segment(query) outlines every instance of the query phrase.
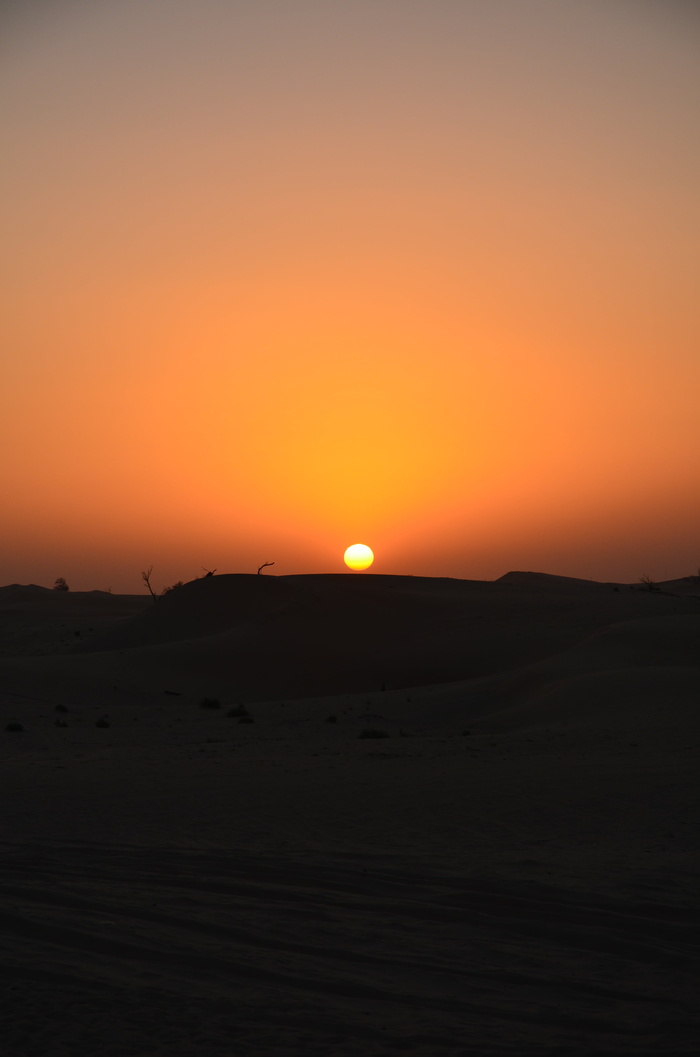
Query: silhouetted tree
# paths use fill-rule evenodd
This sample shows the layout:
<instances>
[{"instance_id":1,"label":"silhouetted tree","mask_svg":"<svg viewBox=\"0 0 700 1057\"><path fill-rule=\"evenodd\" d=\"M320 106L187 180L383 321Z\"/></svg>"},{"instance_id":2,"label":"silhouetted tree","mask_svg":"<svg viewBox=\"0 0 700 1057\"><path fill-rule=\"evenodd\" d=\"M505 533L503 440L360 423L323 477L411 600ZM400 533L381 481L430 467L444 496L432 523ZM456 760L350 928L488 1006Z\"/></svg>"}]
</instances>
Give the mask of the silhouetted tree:
<instances>
[{"instance_id":1,"label":"silhouetted tree","mask_svg":"<svg viewBox=\"0 0 700 1057\"><path fill-rule=\"evenodd\" d=\"M69 591L69 586L66 581L63 577L60 577L55 580L53 590L58 591L65 592Z\"/></svg>"},{"instance_id":2,"label":"silhouetted tree","mask_svg":"<svg viewBox=\"0 0 700 1057\"><path fill-rule=\"evenodd\" d=\"M152 565L146 570L141 573L143 579L147 587L149 592L153 598L154 602L157 601L158 597L153 588L151 584L151 577L153 569Z\"/></svg>"}]
</instances>

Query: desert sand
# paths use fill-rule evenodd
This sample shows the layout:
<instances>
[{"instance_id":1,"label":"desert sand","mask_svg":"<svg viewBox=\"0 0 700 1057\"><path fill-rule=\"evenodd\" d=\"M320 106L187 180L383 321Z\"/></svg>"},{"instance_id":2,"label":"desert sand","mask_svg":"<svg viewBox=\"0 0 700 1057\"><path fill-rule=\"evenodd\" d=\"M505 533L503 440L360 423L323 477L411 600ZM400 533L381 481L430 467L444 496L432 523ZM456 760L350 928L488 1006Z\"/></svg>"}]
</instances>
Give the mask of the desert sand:
<instances>
[{"instance_id":1,"label":"desert sand","mask_svg":"<svg viewBox=\"0 0 700 1057\"><path fill-rule=\"evenodd\" d=\"M15 585L0 589L0 739L3 782L2 871L2 1052L14 1055L281 1055L694 1054L700 1049L698 799L700 731L700 578L692 577L655 586L596 583L534 573L510 573L493 582L354 574L293 576L220 575L186 584L162 598L67 592Z\"/></svg>"}]
</instances>

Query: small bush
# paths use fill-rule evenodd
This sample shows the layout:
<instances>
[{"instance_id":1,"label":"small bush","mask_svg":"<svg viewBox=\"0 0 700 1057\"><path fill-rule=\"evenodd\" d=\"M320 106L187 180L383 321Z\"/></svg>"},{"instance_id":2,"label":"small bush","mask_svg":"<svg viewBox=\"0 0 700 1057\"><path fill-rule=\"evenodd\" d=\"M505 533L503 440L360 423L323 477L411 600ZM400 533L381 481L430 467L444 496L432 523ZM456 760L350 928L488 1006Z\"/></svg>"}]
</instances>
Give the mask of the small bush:
<instances>
[{"instance_id":1,"label":"small bush","mask_svg":"<svg viewBox=\"0 0 700 1057\"><path fill-rule=\"evenodd\" d=\"M240 704L233 707L227 712L227 716L231 718L235 718L244 717L250 715L245 705Z\"/></svg>"},{"instance_id":2,"label":"small bush","mask_svg":"<svg viewBox=\"0 0 700 1057\"><path fill-rule=\"evenodd\" d=\"M70 710L66 706L62 704L58 704L57 706L56 704L54 711L60 713L68 713L69 711Z\"/></svg>"},{"instance_id":3,"label":"small bush","mask_svg":"<svg viewBox=\"0 0 700 1057\"><path fill-rule=\"evenodd\" d=\"M105 716L96 721L95 726L99 728L110 728L110 722Z\"/></svg>"},{"instance_id":4,"label":"small bush","mask_svg":"<svg viewBox=\"0 0 700 1057\"><path fill-rule=\"evenodd\" d=\"M61 728L68 728L68 723L65 719L57 718L54 725Z\"/></svg>"},{"instance_id":5,"label":"small bush","mask_svg":"<svg viewBox=\"0 0 700 1057\"><path fill-rule=\"evenodd\" d=\"M337 723L337 716L334 714L330 714L332 715L327 716L326 721L328 723Z\"/></svg>"},{"instance_id":6,"label":"small bush","mask_svg":"<svg viewBox=\"0 0 700 1057\"><path fill-rule=\"evenodd\" d=\"M378 729L367 728L362 730L358 737L362 739L369 738L386 738L390 737L389 733L386 731Z\"/></svg>"},{"instance_id":7,"label":"small bush","mask_svg":"<svg viewBox=\"0 0 700 1057\"><path fill-rule=\"evenodd\" d=\"M221 707L220 703L218 699L208 698L204 698L200 703L200 707L204 709L218 709Z\"/></svg>"},{"instance_id":8,"label":"small bush","mask_svg":"<svg viewBox=\"0 0 700 1057\"><path fill-rule=\"evenodd\" d=\"M184 585L183 581L178 581L172 585L164 587L161 592L161 597L183 586Z\"/></svg>"},{"instance_id":9,"label":"small bush","mask_svg":"<svg viewBox=\"0 0 700 1057\"><path fill-rule=\"evenodd\" d=\"M24 729L21 723L15 722L8 722L5 727L5 731L10 732L22 732Z\"/></svg>"},{"instance_id":10,"label":"small bush","mask_svg":"<svg viewBox=\"0 0 700 1057\"><path fill-rule=\"evenodd\" d=\"M246 723L250 724L255 722L254 717L249 714L245 714L240 716L238 720L239 723Z\"/></svg>"}]
</instances>

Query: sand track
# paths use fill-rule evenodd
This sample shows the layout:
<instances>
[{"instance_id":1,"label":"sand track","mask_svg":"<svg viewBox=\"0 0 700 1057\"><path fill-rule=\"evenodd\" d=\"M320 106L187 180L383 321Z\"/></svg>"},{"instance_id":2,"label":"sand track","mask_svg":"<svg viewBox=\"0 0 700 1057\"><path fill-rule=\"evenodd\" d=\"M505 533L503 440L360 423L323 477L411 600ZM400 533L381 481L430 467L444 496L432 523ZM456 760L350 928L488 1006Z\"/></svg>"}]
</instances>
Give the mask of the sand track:
<instances>
[{"instance_id":1,"label":"sand track","mask_svg":"<svg viewBox=\"0 0 700 1057\"><path fill-rule=\"evenodd\" d=\"M661 903L633 905L577 899L555 887L465 884L433 864L422 868L396 859L249 858L244 854L76 845L3 848L5 868L1 922L6 941L5 987L12 986L16 1018L3 1026L9 1053L70 1052L70 1046L95 1045L103 1053L156 1052L152 1040L175 1053L297 1053L356 1053L363 1045L378 1055L400 1051L462 1054L477 1046L483 1053L564 1052L573 1040L587 1052L643 1053L692 1052L697 1023L690 980L700 958L700 923ZM51 1050L56 1020L62 1021L62 1051ZM110 1038L109 1021L125 1018L118 1035ZM32 1019L39 1004L41 1022Z\"/></svg>"}]
</instances>

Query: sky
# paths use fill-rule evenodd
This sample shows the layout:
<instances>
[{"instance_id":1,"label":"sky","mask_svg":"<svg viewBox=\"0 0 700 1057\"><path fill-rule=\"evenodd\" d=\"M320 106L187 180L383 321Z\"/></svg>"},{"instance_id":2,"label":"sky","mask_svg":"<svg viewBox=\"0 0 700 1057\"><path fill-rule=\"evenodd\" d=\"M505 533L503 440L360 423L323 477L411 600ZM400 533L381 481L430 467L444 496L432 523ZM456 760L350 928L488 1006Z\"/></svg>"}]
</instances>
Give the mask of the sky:
<instances>
[{"instance_id":1,"label":"sky","mask_svg":"<svg viewBox=\"0 0 700 1057\"><path fill-rule=\"evenodd\" d=\"M1 288L0 583L51 583L62 575L73 589L141 592L141 571L152 565L155 588L211 570L277 574L341 572L344 548L359 541L373 547L375 572L492 580L514 568L622 582L693 575L700 565L700 6L688 0L103 0L42 0L4 3L0 17Z\"/></svg>"}]
</instances>

